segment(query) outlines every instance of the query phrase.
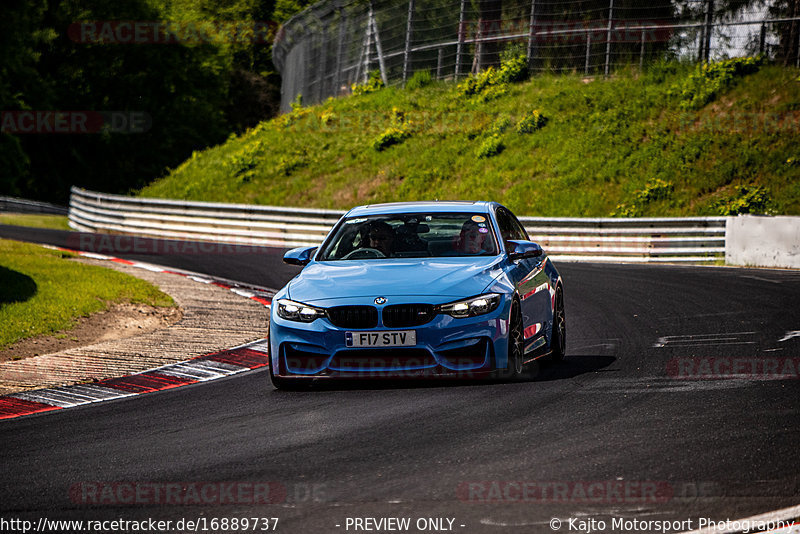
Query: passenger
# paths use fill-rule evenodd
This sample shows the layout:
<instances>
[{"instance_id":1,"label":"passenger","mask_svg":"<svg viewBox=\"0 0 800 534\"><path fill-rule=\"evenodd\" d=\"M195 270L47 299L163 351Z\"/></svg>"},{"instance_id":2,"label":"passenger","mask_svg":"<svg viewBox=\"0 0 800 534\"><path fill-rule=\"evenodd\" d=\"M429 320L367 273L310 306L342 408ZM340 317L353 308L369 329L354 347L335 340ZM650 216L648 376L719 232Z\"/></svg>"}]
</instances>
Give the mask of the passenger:
<instances>
[{"instance_id":1,"label":"passenger","mask_svg":"<svg viewBox=\"0 0 800 534\"><path fill-rule=\"evenodd\" d=\"M456 242L456 250L461 253L472 255L481 254L485 252L483 246L488 232L488 228L481 226L477 223L471 220L467 220L462 226L459 237Z\"/></svg>"}]
</instances>

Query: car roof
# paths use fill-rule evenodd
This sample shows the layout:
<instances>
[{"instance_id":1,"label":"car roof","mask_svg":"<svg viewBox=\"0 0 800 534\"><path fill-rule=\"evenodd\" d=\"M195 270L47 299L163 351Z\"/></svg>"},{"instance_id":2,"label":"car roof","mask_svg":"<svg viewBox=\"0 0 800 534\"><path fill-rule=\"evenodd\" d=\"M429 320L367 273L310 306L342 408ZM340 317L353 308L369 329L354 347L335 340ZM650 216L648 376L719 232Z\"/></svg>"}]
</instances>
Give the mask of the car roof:
<instances>
[{"instance_id":1,"label":"car roof","mask_svg":"<svg viewBox=\"0 0 800 534\"><path fill-rule=\"evenodd\" d=\"M406 202L388 203L359 206L353 208L345 215L348 217L381 214L428 213L460 212L471 213L490 213L492 207L497 203L484 201L420 201L418 202Z\"/></svg>"}]
</instances>

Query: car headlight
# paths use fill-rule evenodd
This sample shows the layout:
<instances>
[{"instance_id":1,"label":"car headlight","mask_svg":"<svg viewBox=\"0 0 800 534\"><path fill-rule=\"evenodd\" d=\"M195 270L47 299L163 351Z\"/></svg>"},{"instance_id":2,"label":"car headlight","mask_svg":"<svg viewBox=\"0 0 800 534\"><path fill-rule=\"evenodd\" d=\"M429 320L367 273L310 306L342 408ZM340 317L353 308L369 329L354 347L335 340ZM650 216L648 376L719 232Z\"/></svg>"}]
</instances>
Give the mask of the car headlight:
<instances>
[{"instance_id":1,"label":"car headlight","mask_svg":"<svg viewBox=\"0 0 800 534\"><path fill-rule=\"evenodd\" d=\"M476 316L488 313L496 309L501 301L501 294L490 293L438 306L437 311L451 316L457 318L464 318Z\"/></svg>"},{"instance_id":2,"label":"car headlight","mask_svg":"<svg viewBox=\"0 0 800 534\"><path fill-rule=\"evenodd\" d=\"M280 299L277 303L277 315L284 319L303 322L312 322L318 318L325 316L325 310L287 299Z\"/></svg>"}]
</instances>

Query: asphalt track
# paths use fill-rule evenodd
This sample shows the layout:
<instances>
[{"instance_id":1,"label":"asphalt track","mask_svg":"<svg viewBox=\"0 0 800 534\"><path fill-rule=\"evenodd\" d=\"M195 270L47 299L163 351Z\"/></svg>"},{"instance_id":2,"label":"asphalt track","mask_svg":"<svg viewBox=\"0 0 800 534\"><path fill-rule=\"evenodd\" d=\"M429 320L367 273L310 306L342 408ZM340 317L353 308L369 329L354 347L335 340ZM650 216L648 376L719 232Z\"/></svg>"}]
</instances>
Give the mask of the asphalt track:
<instances>
[{"instance_id":1,"label":"asphalt track","mask_svg":"<svg viewBox=\"0 0 800 534\"><path fill-rule=\"evenodd\" d=\"M280 393L272 389L265 370L193 386L0 423L0 512L3 519L162 520L174 521L221 518L279 517L278 532L369 532L354 527L354 518L410 518L413 533L420 518L449 518L454 532L551 532L551 518L562 519L561 532L569 532L569 518L578 518L571 532L595 519L594 530L615 531L613 518L681 521L695 529L700 519L731 520L800 503L800 369L800 331L800 272L696 267L581 264L558 264L565 281L569 347L565 362L543 367L535 381L510 384L392 383ZM136 254L119 251L118 256L192 270L275 288L293 273L280 262L280 250L241 254ZM238 484L243 493L220 505L213 495L156 500L153 487L213 488L219 482ZM69 233L0 227L0 236L65 245ZM271 482L269 503L249 503L247 489ZM119 489L140 488L139 502L126 503L131 494ZM629 532L655 532L654 524ZM207 531L242 532L229 526Z\"/></svg>"}]
</instances>

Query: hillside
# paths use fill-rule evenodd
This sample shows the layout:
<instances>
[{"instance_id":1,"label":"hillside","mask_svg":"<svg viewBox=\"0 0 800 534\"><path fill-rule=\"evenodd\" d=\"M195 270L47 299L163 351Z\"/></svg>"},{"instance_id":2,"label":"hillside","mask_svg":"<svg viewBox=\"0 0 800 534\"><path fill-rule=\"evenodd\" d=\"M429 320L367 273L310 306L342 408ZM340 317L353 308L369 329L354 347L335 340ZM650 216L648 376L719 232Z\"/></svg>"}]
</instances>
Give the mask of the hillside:
<instances>
[{"instance_id":1,"label":"hillside","mask_svg":"<svg viewBox=\"0 0 800 534\"><path fill-rule=\"evenodd\" d=\"M800 146L797 142L800 112L800 72L742 59L701 67L667 63L651 66L644 74L632 71L607 79L565 75L538 76L527 81L512 60L501 69L458 84L429 82L424 75L416 75L410 84L417 89L359 87L358 94L307 108L298 107L291 113L264 123L221 145L197 154L140 192L141 196L343 209L362 203L432 199L487 199L502 202L520 214L547 216L641 216L714 215L741 212L800 214Z\"/></svg>"}]
</instances>

